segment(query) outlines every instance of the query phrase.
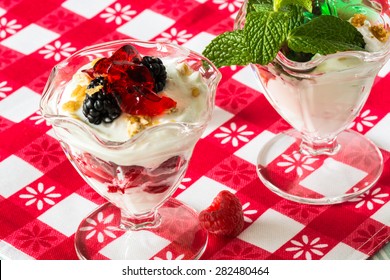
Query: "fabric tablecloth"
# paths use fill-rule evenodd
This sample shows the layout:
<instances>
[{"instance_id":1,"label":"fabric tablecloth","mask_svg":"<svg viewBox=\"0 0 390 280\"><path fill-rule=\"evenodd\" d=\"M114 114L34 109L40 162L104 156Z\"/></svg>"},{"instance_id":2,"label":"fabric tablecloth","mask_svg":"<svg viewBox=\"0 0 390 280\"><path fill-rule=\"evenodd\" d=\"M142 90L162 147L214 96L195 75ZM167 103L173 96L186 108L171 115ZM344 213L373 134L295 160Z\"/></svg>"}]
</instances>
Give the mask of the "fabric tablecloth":
<instances>
[{"instance_id":1,"label":"fabric tablecloth","mask_svg":"<svg viewBox=\"0 0 390 280\"><path fill-rule=\"evenodd\" d=\"M174 42L200 53L217 34L232 29L234 19L243 1L239 0L101 0L97 1L77 0L0 0L0 254L3 258L18 259L77 259L74 247L74 234L81 220L90 212L105 201L83 181L68 161L54 137L52 129L40 115L39 106L41 94L53 66L76 51L88 45L125 38ZM216 106L212 120L195 149L187 174L174 196L199 211L207 207L219 191L228 190L236 194L243 205L245 224L243 232L236 238L211 237L202 259L367 259L377 253L390 239L390 115L389 110L390 62L380 71L367 103L350 128L368 136L381 150L386 165L379 181L372 189L350 202L329 206L310 206L288 201L272 193L261 183L256 174L255 164L258 151L267 139L289 127L267 102L259 85L249 67L226 67L221 69L223 77L216 94ZM149 259L179 259L183 257L162 248L150 253ZM381 251L377 258L385 258L385 251Z\"/></svg>"}]
</instances>

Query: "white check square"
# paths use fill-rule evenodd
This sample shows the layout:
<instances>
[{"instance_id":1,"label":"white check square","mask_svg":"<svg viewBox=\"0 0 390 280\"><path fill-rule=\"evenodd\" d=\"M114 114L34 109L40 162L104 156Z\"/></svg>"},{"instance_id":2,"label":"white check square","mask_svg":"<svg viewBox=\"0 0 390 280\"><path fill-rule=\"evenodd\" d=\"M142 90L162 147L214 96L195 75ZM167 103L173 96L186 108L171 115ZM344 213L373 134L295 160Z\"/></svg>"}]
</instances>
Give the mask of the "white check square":
<instances>
[{"instance_id":1,"label":"white check square","mask_svg":"<svg viewBox=\"0 0 390 280\"><path fill-rule=\"evenodd\" d=\"M388 73L389 75L390 69L390 59L382 68L379 72L378 75L380 77L385 77Z\"/></svg>"},{"instance_id":2,"label":"white check square","mask_svg":"<svg viewBox=\"0 0 390 280\"><path fill-rule=\"evenodd\" d=\"M307 176L303 181L302 179L301 185L313 191L326 196L332 197L337 195L341 193L345 193L349 190L366 176L367 176L367 173L359 169L355 168L351 166L335 160L328 158L323 163L320 167Z\"/></svg>"},{"instance_id":3,"label":"white check square","mask_svg":"<svg viewBox=\"0 0 390 280\"><path fill-rule=\"evenodd\" d=\"M4 15L6 12L6 10L2 9L1 7L0 10L0 16Z\"/></svg>"},{"instance_id":4,"label":"white check square","mask_svg":"<svg viewBox=\"0 0 390 280\"><path fill-rule=\"evenodd\" d=\"M32 53L41 48L50 42L58 38L60 35L52 31L35 24L31 24L26 27L22 29L18 32L2 41L0 44L17 51L23 54L28 55Z\"/></svg>"},{"instance_id":5,"label":"white check square","mask_svg":"<svg viewBox=\"0 0 390 280\"><path fill-rule=\"evenodd\" d=\"M126 23L118 28L117 31L121 33L140 40L150 40L155 37L174 24L175 22L174 20L163 15L157 13L148 9L146 9L131 20Z\"/></svg>"},{"instance_id":6,"label":"white check square","mask_svg":"<svg viewBox=\"0 0 390 280\"><path fill-rule=\"evenodd\" d=\"M38 217L39 220L47 224L68 237L74 233L75 233L79 225L84 218L96 208L98 208L96 204L86 199L79 195L74 193L58 203Z\"/></svg>"},{"instance_id":7,"label":"white check square","mask_svg":"<svg viewBox=\"0 0 390 280\"><path fill-rule=\"evenodd\" d=\"M276 135L269 131L265 130L242 147L233 154L253 164L257 165L257 161L258 155L260 151L272 138L276 136ZM259 163L266 166L276 158L295 142L294 138L288 136L284 138L284 140L280 145L271 149L267 153L268 157L262 160L264 161Z\"/></svg>"},{"instance_id":8,"label":"white check square","mask_svg":"<svg viewBox=\"0 0 390 280\"><path fill-rule=\"evenodd\" d=\"M0 101L0 115L16 123L20 122L37 111L39 108L39 104L41 97L39 94L26 87L22 87L17 90L12 94Z\"/></svg>"},{"instance_id":9,"label":"white check square","mask_svg":"<svg viewBox=\"0 0 390 280\"><path fill-rule=\"evenodd\" d=\"M32 182L41 177L44 174L34 167L18 157L14 155L12 155L0 162L0 195L6 198L17 192Z\"/></svg>"},{"instance_id":10,"label":"white check square","mask_svg":"<svg viewBox=\"0 0 390 280\"><path fill-rule=\"evenodd\" d=\"M200 54L202 53L205 48L215 37L215 36L206 32L200 32L200 33L190 39L185 43L182 45L185 47L191 49L191 50Z\"/></svg>"},{"instance_id":11,"label":"white check square","mask_svg":"<svg viewBox=\"0 0 390 280\"><path fill-rule=\"evenodd\" d=\"M259 79L258 79L251 66L247 66L242 69L233 75L232 78L241 83L259 92L259 93L263 93L266 91L265 90Z\"/></svg>"},{"instance_id":12,"label":"white check square","mask_svg":"<svg viewBox=\"0 0 390 280\"><path fill-rule=\"evenodd\" d=\"M118 252L123 254L120 259L132 260L149 259L171 243L163 238L148 231L135 231L128 234L124 234L110 243L102 249L100 251L101 254L110 259L115 259L114 256L118 256Z\"/></svg>"},{"instance_id":13,"label":"white check square","mask_svg":"<svg viewBox=\"0 0 390 280\"><path fill-rule=\"evenodd\" d=\"M266 250L272 253L276 251L303 229L304 225L272 209L269 209L264 213L246 229L237 237L244 241Z\"/></svg>"},{"instance_id":14,"label":"white check square","mask_svg":"<svg viewBox=\"0 0 390 280\"><path fill-rule=\"evenodd\" d=\"M185 190L177 196L177 199L193 207L196 211L200 211L206 209L212 202L219 192L223 190L227 190L233 193L236 193L236 190L230 188L224 185L205 176L203 176L192 184L191 187Z\"/></svg>"},{"instance_id":15,"label":"white check square","mask_svg":"<svg viewBox=\"0 0 390 280\"><path fill-rule=\"evenodd\" d=\"M371 218L384 224L390 227L390 214L389 216L390 210L390 202L387 202L386 204L382 206L379 210L372 215Z\"/></svg>"},{"instance_id":16,"label":"white check square","mask_svg":"<svg viewBox=\"0 0 390 280\"><path fill-rule=\"evenodd\" d=\"M213 111L212 116L212 117L201 137L201 138L205 138L223 124L235 116L231 113L217 106L216 105Z\"/></svg>"},{"instance_id":17,"label":"white check square","mask_svg":"<svg viewBox=\"0 0 390 280\"><path fill-rule=\"evenodd\" d=\"M34 260L34 258L30 256L25 253L14 247L10 244L4 241L0 240L0 259L19 260Z\"/></svg>"},{"instance_id":18,"label":"white check square","mask_svg":"<svg viewBox=\"0 0 390 280\"><path fill-rule=\"evenodd\" d=\"M96 15L116 1L116 0L96 0L91 3L91 1L87 0L68 0L61 4L65 8L88 19L90 19Z\"/></svg>"},{"instance_id":19,"label":"white check square","mask_svg":"<svg viewBox=\"0 0 390 280\"><path fill-rule=\"evenodd\" d=\"M390 136L390 113L388 113L385 117L380 120L375 126L368 131L365 135L367 137L375 143L378 147L387 151L390 152L390 140L389 142Z\"/></svg>"},{"instance_id":20,"label":"white check square","mask_svg":"<svg viewBox=\"0 0 390 280\"><path fill-rule=\"evenodd\" d=\"M363 260L368 258L369 257L365 254L353 248L346 244L342 242L338 244L327 253L322 259L323 260Z\"/></svg>"}]
</instances>

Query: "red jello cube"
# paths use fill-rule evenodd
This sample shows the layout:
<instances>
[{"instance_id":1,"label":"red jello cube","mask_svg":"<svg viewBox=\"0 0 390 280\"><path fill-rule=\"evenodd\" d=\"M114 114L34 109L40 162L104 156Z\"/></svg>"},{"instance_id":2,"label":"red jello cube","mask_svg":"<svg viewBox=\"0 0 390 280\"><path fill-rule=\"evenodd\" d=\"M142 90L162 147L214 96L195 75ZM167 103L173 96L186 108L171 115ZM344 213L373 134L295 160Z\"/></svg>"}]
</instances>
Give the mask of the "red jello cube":
<instances>
[{"instance_id":1,"label":"red jello cube","mask_svg":"<svg viewBox=\"0 0 390 280\"><path fill-rule=\"evenodd\" d=\"M116 99L122 111L134 115L139 115L154 116L159 115L176 106L176 102L168 97L159 95L154 92L155 82L152 74L147 67L141 64L142 57L133 45L125 45L114 53L111 57L98 60L93 68L83 71L92 77L103 76L107 77L107 82L105 86L105 92L113 95Z\"/></svg>"}]
</instances>

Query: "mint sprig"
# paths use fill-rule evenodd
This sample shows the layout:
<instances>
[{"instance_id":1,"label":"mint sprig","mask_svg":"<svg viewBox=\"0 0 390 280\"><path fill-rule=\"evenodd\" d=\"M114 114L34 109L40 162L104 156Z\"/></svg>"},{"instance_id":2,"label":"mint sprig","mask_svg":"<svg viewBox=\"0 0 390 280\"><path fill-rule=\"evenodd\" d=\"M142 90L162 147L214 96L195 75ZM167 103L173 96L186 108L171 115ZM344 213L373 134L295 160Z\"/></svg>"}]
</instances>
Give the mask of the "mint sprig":
<instances>
[{"instance_id":1,"label":"mint sprig","mask_svg":"<svg viewBox=\"0 0 390 280\"><path fill-rule=\"evenodd\" d=\"M289 48L297 52L300 52L316 54L316 53L324 55L334 53L338 51L357 50L364 50L364 40L362 35L358 32L359 35L355 34L356 28L349 23L333 16L323 15L323 16L314 18L306 24L300 26L291 31L287 39L287 44Z\"/></svg>"},{"instance_id":2,"label":"mint sprig","mask_svg":"<svg viewBox=\"0 0 390 280\"><path fill-rule=\"evenodd\" d=\"M218 67L232 65L245 65L252 63L265 65L269 63L274 59L281 48L285 46L296 52L327 55L338 51L357 50L364 50L364 44L363 36L350 23L333 16L322 15L314 18L310 22L305 22L302 9L311 10L311 0L274 0L273 5L271 0L248 0L247 15L245 21L245 25L243 29L224 33L216 37L205 49L202 53Z\"/></svg>"}]
</instances>

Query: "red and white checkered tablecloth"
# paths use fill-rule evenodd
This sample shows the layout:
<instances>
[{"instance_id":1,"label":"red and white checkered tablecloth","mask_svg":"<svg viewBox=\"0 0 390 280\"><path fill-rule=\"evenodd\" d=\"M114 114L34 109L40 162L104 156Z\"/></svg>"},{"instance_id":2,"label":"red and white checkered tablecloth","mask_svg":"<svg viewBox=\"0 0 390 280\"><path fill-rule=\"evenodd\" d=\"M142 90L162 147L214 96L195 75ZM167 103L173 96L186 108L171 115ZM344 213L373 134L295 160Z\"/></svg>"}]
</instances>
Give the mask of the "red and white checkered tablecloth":
<instances>
[{"instance_id":1,"label":"red and white checkered tablecloth","mask_svg":"<svg viewBox=\"0 0 390 280\"><path fill-rule=\"evenodd\" d=\"M59 144L53 137L52 129L41 116L38 107L42 91L52 67L75 51L92 44L125 38L144 40L161 40L175 42L201 53L206 44L219 33L232 29L234 18L243 0L101 0L97 1L77 0L0 0L0 256L13 259L77 259L74 247L74 234L81 220L90 212L105 201L86 184L67 160ZM228 67L221 69L223 78L218 88L213 118L204 135L197 145L187 174L174 196L198 210L206 208L218 192L225 189L235 193L244 205L245 228L237 238L229 239L212 236L202 259L366 259L376 253L390 238L390 95L388 91L390 84L390 62L380 72L367 103L351 127L368 137L380 147L385 163L384 173L375 187L352 202L330 206L309 206L287 201L270 192L257 177L255 167L256 154L265 141L288 126L268 103L249 67ZM163 249L150 252L150 260L157 257L175 259L180 257Z\"/></svg>"}]
</instances>

